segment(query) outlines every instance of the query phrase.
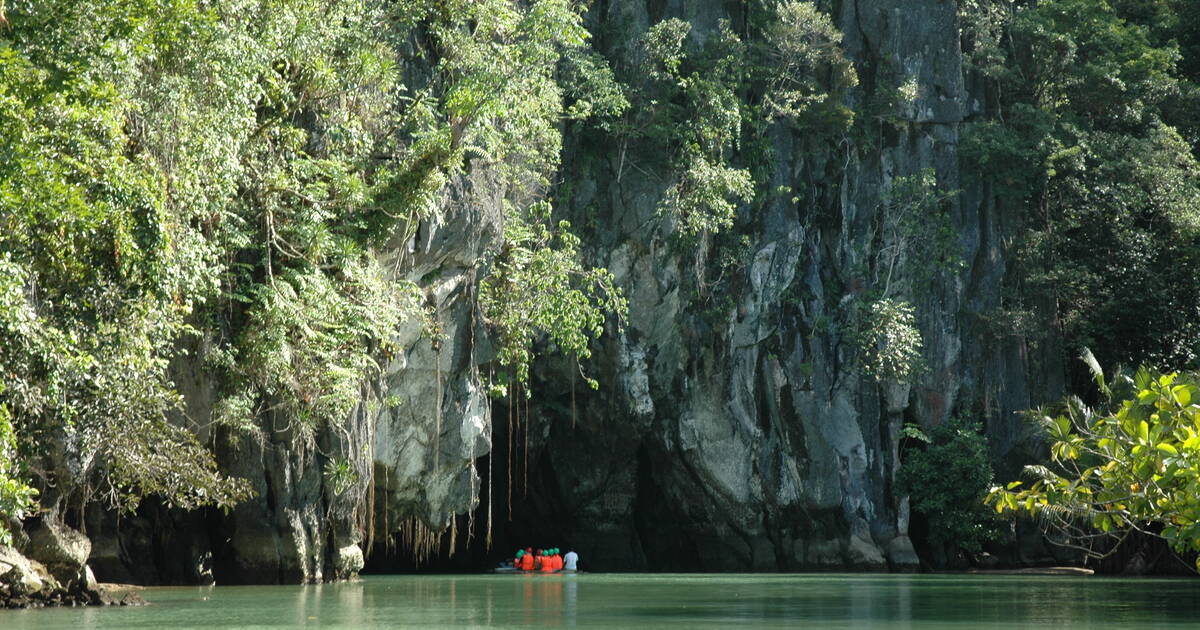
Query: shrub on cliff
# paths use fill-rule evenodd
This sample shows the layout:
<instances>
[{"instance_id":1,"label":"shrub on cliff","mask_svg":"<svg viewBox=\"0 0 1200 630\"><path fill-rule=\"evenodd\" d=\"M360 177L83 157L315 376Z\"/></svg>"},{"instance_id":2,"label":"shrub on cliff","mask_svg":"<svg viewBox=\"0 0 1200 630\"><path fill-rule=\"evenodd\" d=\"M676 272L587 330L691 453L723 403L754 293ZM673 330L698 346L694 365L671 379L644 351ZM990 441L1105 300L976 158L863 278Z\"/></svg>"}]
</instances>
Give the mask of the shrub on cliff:
<instances>
[{"instance_id":1,"label":"shrub on cliff","mask_svg":"<svg viewBox=\"0 0 1200 630\"><path fill-rule=\"evenodd\" d=\"M1118 373L1110 386L1089 352L1085 354L1096 378L1101 397L1100 407L1089 407L1076 397L1068 397L1054 408L1030 413L1049 442L1050 462L1025 467L1026 480L991 489L986 501L998 512L1023 512L1041 517L1040 521L1066 543L1098 556L1112 547L1092 545L1097 539L1122 538L1134 531L1163 537L1177 552L1200 552L1200 388L1196 374L1165 373L1144 367L1133 374Z\"/></svg>"},{"instance_id":2,"label":"shrub on cliff","mask_svg":"<svg viewBox=\"0 0 1200 630\"><path fill-rule=\"evenodd\" d=\"M9 519L20 521L33 507L38 492L23 481L18 459L16 438L7 407L0 402L0 545L12 545L12 537L9 528ZM0 392L4 386L0 383Z\"/></svg>"},{"instance_id":3,"label":"shrub on cliff","mask_svg":"<svg viewBox=\"0 0 1200 630\"><path fill-rule=\"evenodd\" d=\"M982 502L992 481L992 471L988 455L986 441L977 423L952 417L928 432L925 444L906 450L903 455L897 479L899 492L909 494L911 510L927 519L929 543L976 553L982 551L982 544L996 537L995 520Z\"/></svg>"}]
</instances>

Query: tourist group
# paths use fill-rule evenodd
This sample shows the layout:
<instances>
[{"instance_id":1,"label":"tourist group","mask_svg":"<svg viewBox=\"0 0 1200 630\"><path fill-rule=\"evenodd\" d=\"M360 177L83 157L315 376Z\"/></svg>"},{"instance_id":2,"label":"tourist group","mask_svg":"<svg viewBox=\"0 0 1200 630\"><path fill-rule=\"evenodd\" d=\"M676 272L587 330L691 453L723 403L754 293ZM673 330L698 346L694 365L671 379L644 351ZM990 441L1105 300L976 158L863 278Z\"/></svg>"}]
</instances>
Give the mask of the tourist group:
<instances>
[{"instance_id":1,"label":"tourist group","mask_svg":"<svg viewBox=\"0 0 1200 630\"><path fill-rule=\"evenodd\" d=\"M550 573L563 571L568 572L576 572L578 567L578 554L573 551L568 551L565 555L560 553L560 549L556 548L539 549L527 548L522 550L518 550L512 560L506 560L500 568L518 571L539 572Z\"/></svg>"}]
</instances>

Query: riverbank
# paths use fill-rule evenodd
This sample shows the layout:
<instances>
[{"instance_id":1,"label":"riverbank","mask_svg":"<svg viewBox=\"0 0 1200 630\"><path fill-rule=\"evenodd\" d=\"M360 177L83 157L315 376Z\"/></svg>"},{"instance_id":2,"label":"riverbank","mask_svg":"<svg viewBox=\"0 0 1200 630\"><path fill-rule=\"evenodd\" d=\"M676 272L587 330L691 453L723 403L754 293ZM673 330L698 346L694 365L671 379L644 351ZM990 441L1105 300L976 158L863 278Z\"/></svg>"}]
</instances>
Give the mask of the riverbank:
<instances>
[{"instance_id":1,"label":"riverbank","mask_svg":"<svg viewBox=\"0 0 1200 630\"><path fill-rule=\"evenodd\" d=\"M96 582L90 569L85 566L78 579L60 579L62 575L56 576L46 564L26 557L11 547L0 545L0 608L14 609L35 608L50 606L139 606L147 603L141 594L142 586Z\"/></svg>"},{"instance_id":2,"label":"riverbank","mask_svg":"<svg viewBox=\"0 0 1200 630\"><path fill-rule=\"evenodd\" d=\"M1096 574L1093 569L1081 567L1057 566L1053 567L1033 567L1013 569L968 569L963 573L978 575L1028 575L1051 576L1090 576Z\"/></svg>"}]
</instances>

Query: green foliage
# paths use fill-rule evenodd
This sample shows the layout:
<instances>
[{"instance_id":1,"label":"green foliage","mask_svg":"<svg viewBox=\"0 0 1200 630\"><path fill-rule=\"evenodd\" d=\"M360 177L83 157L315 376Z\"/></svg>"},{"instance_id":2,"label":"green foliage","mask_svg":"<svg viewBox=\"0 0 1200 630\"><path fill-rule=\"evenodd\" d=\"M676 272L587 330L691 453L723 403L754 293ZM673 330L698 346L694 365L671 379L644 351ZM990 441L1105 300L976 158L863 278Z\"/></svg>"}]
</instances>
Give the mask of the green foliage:
<instances>
[{"instance_id":1,"label":"green foliage","mask_svg":"<svg viewBox=\"0 0 1200 630\"><path fill-rule=\"evenodd\" d=\"M5 405L0 404L0 545L12 545L12 538L9 529L9 519L19 521L36 508L36 497L39 492L22 481L18 455L16 435L12 426L9 411ZM0 393L4 387L0 385Z\"/></svg>"},{"instance_id":2,"label":"green foliage","mask_svg":"<svg viewBox=\"0 0 1200 630\"><path fill-rule=\"evenodd\" d=\"M1172 123L1195 128L1183 105L1192 86L1175 70L1181 54L1172 40L1183 13L1167 5L1069 0L1029 3L979 0L960 4L970 58L998 95L996 118L969 127L962 144L967 174L992 186L1001 205L1021 210L1025 232L1014 242L1012 280L1028 303L1055 303L1067 347L1095 346L1105 362L1189 365L1197 360L1197 288L1189 285L1199 272L1200 246L1195 210L1200 194L1200 174L1190 146Z\"/></svg>"},{"instance_id":3,"label":"green foliage","mask_svg":"<svg viewBox=\"0 0 1200 630\"><path fill-rule=\"evenodd\" d=\"M679 18L669 18L651 27L642 38L642 44L646 58L645 69L650 77L656 80L678 83L685 80L680 75L682 64L686 56L684 50L685 44L691 31L691 24Z\"/></svg>"},{"instance_id":4,"label":"green foliage","mask_svg":"<svg viewBox=\"0 0 1200 630\"><path fill-rule=\"evenodd\" d=\"M877 285L883 295L890 295L897 287L892 284L902 275L908 293L921 296L928 292L929 286L939 272L954 273L964 268L958 234L949 216L950 202L958 192L938 190L936 174L933 169L924 169L913 175L895 178L884 195L881 204L879 237L881 242L876 254Z\"/></svg>"},{"instance_id":5,"label":"green foliage","mask_svg":"<svg viewBox=\"0 0 1200 630\"><path fill-rule=\"evenodd\" d=\"M872 235L873 254L865 271L870 280L869 288L860 294L852 293L845 305L844 332L853 345L860 369L879 382L913 383L925 369L922 357L923 339L917 324L914 300L928 297L940 276L954 274L964 267L958 235L950 218L951 202L958 192L939 190L934 169L924 169L912 175L894 178L882 196Z\"/></svg>"},{"instance_id":6,"label":"green foliage","mask_svg":"<svg viewBox=\"0 0 1200 630\"><path fill-rule=\"evenodd\" d=\"M998 200L1003 204L1020 206L1029 204L1044 185L1048 175L1045 162L1049 154L1049 147L1054 146L1055 116L1026 103L1014 103L1006 121L990 120L973 124L965 130L960 152L966 167L963 173L974 182L982 180L991 185Z\"/></svg>"},{"instance_id":7,"label":"green foliage","mask_svg":"<svg viewBox=\"0 0 1200 630\"><path fill-rule=\"evenodd\" d=\"M693 146L685 152L675 183L666 190L660 205L661 211L675 217L682 234L692 236L706 232L715 233L732 226L738 200L745 202L753 197L754 183L747 170L728 167L709 160Z\"/></svg>"},{"instance_id":8,"label":"green foliage","mask_svg":"<svg viewBox=\"0 0 1200 630\"><path fill-rule=\"evenodd\" d=\"M729 166L727 156L740 142L743 104L736 91L743 80L745 47L726 24L703 50L688 50L687 43L692 25L672 17L651 27L641 40L645 56L644 71L653 82L656 98L650 101L654 118L652 133L673 149L672 163L675 179L665 192L659 206L659 212L674 219L681 234L686 237L718 232L731 226L737 205L752 200L754 183L748 170Z\"/></svg>"},{"instance_id":9,"label":"green foliage","mask_svg":"<svg viewBox=\"0 0 1200 630\"><path fill-rule=\"evenodd\" d=\"M492 1L452 3L457 21L433 25L442 59L428 95L441 98L441 106L423 104L434 111L427 124L448 120L449 152L463 150L497 171L505 198L504 243L480 284L479 300L484 316L494 331L500 365L513 368L518 382L526 384L535 341L545 336L560 350L580 359L590 356L589 342L601 333L606 314L624 315L625 303L606 269L584 267L580 261L579 241L565 221L552 224L549 204L535 200L546 193L562 147L558 121L591 117L602 129L629 106L604 60L582 48L587 37L577 6L564 0L542 0L527 4ZM566 94L555 79L559 67L566 68Z\"/></svg>"},{"instance_id":10,"label":"green foliage","mask_svg":"<svg viewBox=\"0 0 1200 630\"><path fill-rule=\"evenodd\" d=\"M829 16L819 11L814 3L788 0L777 5L777 19L768 25L765 36L766 50L765 57L768 89L764 98L763 109L770 117L788 119L801 126L806 122L837 127L827 121L842 117L846 126L852 121L853 113L837 101L845 90L857 85L857 75L852 64L840 47L842 36Z\"/></svg>"},{"instance_id":11,"label":"green foliage","mask_svg":"<svg viewBox=\"0 0 1200 630\"><path fill-rule=\"evenodd\" d=\"M342 426L396 348L393 341L404 322L425 317L419 288L395 278L406 262L403 243L446 202L446 184L469 168L481 170L512 204L507 234L533 255L494 266L522 286L517 300L492 303L506 340L546 333L559 346L581 357L604 317L589 291L611 282L605 272L579 267L578 242L562 225L551 237L534 229L549 221L530 201L545 194L561 150L560 122L567 117L612 120L627 106L602 60L587 53L579 8L569 0L368 2L141 0L98 2L38 0L8 4L9 27L0 27L0 330L1 403L10 410L21 458L58 501L95 490L130 509L151 493L179 506L232 505L250 494L245 482L226 478L191 429L210 422L253 434L287 430L295 445L310 445L325 427L346 439L330 457L329 487L339 493L364 489L370 466ZM186 418L168 367L191 346L222 388L212 418ZM575 75L569 112L555 77L567 52ZM383 260L376 250L385 244L400 257ZM624 307L616 292L599 300Z\"/></svg>"},{"instance_id":12,"label":"green foliage","mask_svg":"<svg viewBox=\"0 0 1200 630\"><path fill-rule=\"evenodd\" d=\"M909 495L913 511L924 516L928 522L930 543L952 545L971 553L979 553L982 544L996 537L995 520L982 501L992 481L992 476L985 436L981 435L978 423L952 418L929 431L928 436L918 430L910 433L907 426L905 434L926 443L922 447L907 449L899 470L897 479L899 491Z\"/></svg>"},{"instance_id":13,"label":"green foliage","mask_svg":"<svg viewBox=\"0 0 1200 630\"><path fill-rule=\"evenodd\" d=\"M852 65L840 49L841 36L828 16L818 11L812 3L791 1L770 4L763 18L764 41L748 46L726 21L700 45L692 40L690 23L673 17L652 26L640 39L643 61L639 71L646 80L638 82L636 104L649 121L635 124L669 151L672 180L659 203L659 213L672 219L679 234L688 239L717 233L732 227L737 207L755 199L755 180L751 171L752 157L741 167L735 162L748 128L755 136L764 133L764 120L782 120L799 129L820 135L833 134L849 125L853 114L839 102L843 92L858 82Z\"/></svg>"},{"instance_id":14,"label":"green foliage","mask_svg":"<svg viewBox=\"0 0 1200 630\"><path fill-rule=\"evenodd\" d=\"M557 164L562 140L557 125L563 114L562 93L553 76L565 49L581 47L587 37L580 14L568 0L538 0L527 4L496 0L473 2L458 0L430 10L438 17L425 23L436 37L437 75L423 96L437 98L422 104L430 118L425 124L446 125L451 151L465 148L499 167L509 181L528 187L543 187L548 184L547 175ZM423 6L443 3L416 3Z\"/></svg>"},{"instance_id":15,"label":"green foliage","mask_svg":"<svg viewBox=\"0 0 1200 630\"><path fill-rule=\"evenodd\" d=\"M179 409L179 400L165 374L175 339L189 331L186 320L196 304L189 292L213 282L211 270L191 264L206 256L204 249L176 231L180 217L171 213L171 199L150 158L128 148L128 122L137 109L121 92L130 64L128 49L105 49L98 31L125 32L137 18L124 12L154 9L143 5L87 7L43 3L12 8L13 29L0 42L0 251L0 369L6 384L0 402L8 407L22 461L45 476L53 472L42 459L56 448L65 449L80 479L38 479L62 496L87 481L117 502L131 507L145 494L160 493L168 503L185 506L233 503L248 495L246 483L221 476L211 456L190 433L168 423L167 414ZM138 47L153 47L154 41L138 41Z\"/></svg>"},{"instance_id":16,"label":"green foliage","mask_svg":"<svg viewBox=\"0 0 1200 630\"><path fill-rule=\"evenodd\" d=\"M580 240L569 232L569 223L562 221L553 229L550 224L550 204L544 202L533 205L526 214L511 209L505 228L505 248L496 258L493 271L481 282L479 301L484 314L497 333L498 359L500 364L514 369L517 382L526 384L535 339L544 335L562 351L578 359L590 357L590 341L600 335L608 312L623 318L627 310L627 303L620 289L615 286L611 273L602 268L584 268L579 261ZM587 379L592 388L599 386L593 379Z\"/></svg>"},{"instance_id":17,"label":"green foliage","mask_svg":"<svg viewBox=\"0 0 1200 630\"><path fill-rule=\"evenodd\" d=\"M863 371L879 381L891 380L904 383L912 381L922 370L921 352L923 344L920 332L916 326L913 306L907 302L884 298L872 302L851 318L852 324L851 336L856 346Z\"/></svg>"},{"instance_id":18,"label":"green foliage","mask_svg":"<svg viewBox=\"0 0 1200 630\"><path fill-rule=\"evenodd\" d=\"M332 488L335 495L342 495L359 483L360 479L354 465L348 459L328 460L324 470L324 475Z\"/></svg>"},{"instance_id":19,"label":"green foliage","mask_svg":"<svg viewBox=\"0 0 1200 630\"><path fill-rule=\"evenodd\" d=\"M622 86L616 79L612 69L602 56L584 47L573 47L564 50L564 74L559 79L569 103L565 113L568 118L579 120L591 119L603 131L612 131L615 122L631 107Z\"/></svg>"},{"instance_id":20,"label":"green foliage","mask_svg":"<svg viewBox=\"0 0 1200 630\"><path fill-rule=\"evenodd\" d=\"M988 77L996 81L1005 90L1007 98L1032 105L1044 111L1085 120L1090 124L1135 128L1153 120L1161 104L1178 86L1174 67L1180 55L1174 46L1153 41L1151 27L1129 21L1112 3L1087 0L1053 0L1048 2L1028 3L1009 0L972 0L960 4L960 11L968 41L968 59Z\"/></svg>"},{"instance_id":21,"label":"green foliage","mask_svg":"<svg viewBox=\"0 0 1200 630\"><path fill-rule=\"evenodd\" d=\"M1027 89L1037 105L1049 111L1069 107L1072 115L1089 119L1102 125L1139 126L1152 119L1157 107L1176 86L1174 66L1179 54L1173 47L1151 45L1148 28L1123 20L1107 2L1084 0L1055 0L1017 11L1013 25L1013 36L1021 42L1034 63L1026 67L1034 71L1023 77L1022 89Z\"/></svg>"},{"instance_id":22,"label":"green foliage","mask_svg":"<svg viewBox=\"0 0 1200 630\"><path fill-rule=\"evenodd\" d=\"M901 433L902 437L920 441L928 444L932 442L931 438L922 431L919 426L911 423L906 423L902 428Z\"/></svg>"},{"instance_id":23,"label":"green foliage","mask_svg":"<svg viewBox=\"0 0 1200 630\"><path fill-rule=\"evenodd\" d=\"M992 488L986 500L998 513L1024 511L1042 517L1042 522L1082 548L1089 549L1091 540L1111 534L1122 536L1132 530L1159 534L1177 551L1200 551L1200 437L1200 408L1196 375L1163 373L1144 367L1131 376L1120 372L1109 385L1094 358L1089 361L1101 393L1102 408L1091 408L1075 397L1066 398L1055 410L1040 410L1030 413L1049 441L1051 458L1047 465L1027 466L1024 472L1030 483L1019 481Z\"/></svg>"},{"instance_id":24,"label":"green foliage","mask_svg":"<svg viewBox=\"0 0 1200 630\"><path fill-rule=\"evenodd\" d=\"M1058 203L1046 229L1032 231L1022 245L1031 266L1029 280L1033 288L1056 297L1062 305L1062 325L1072 345L1097 345L1106 361L1142 361L1188 364L1197 358L1195 314L1200 311L1191 288L1181 288L1179 282L1191 283L1200 253L1200 233L1196 229L1195 208L1200 195L1200 172L1187 147L1170 127L1155 126L1143 138L1098 131L1076 139L1071 146L1050 156L1056 173L1047 186L1047 194Z\"/></svg>"},{"instance_id":25,"label":"green foliage","mask_svg":"<svg viewBox=\"0 0 1200 630\"><path fill-rule=\"evenodd\" d=\"M388 280L384 271L373 264L366 266L347 266L341 270L346 275L339 286L325 275L288 272L274 278L270 284L259 286L238 344L240 351L237 373L273 404L272 411L296 419L296 436L310 443L322 421L340 422L363 397L362 384L365 378L381 371L372 352L394 353L390 337L404 321L419 313L420 292L411 284ZM363 339L373 340L373 347L363 347Z\"/></svg>"}]
</instances>

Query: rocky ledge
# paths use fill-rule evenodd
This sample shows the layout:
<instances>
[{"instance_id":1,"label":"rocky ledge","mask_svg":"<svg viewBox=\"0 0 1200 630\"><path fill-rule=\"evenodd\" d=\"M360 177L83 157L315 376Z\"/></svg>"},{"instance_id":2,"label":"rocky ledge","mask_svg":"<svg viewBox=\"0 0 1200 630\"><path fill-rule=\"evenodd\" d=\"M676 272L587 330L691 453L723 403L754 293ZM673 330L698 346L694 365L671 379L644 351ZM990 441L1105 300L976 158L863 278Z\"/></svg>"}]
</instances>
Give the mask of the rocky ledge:
<instances>
[{"instance_id":1,"label":"rocky ledge","mask_svg":"<svg viewBox=\"0 0 1200 630\"><path fill-rule=\"evenodd\" d=\"M99 583L94 580L90 570L85 567L79 579L60 581L44 563L29 559L12 547L0 545L0 608L35 608L47 606L110 605L143 605L147 602L140 595L140 587L130 585Z\"/></svg>"}]
</instances>

